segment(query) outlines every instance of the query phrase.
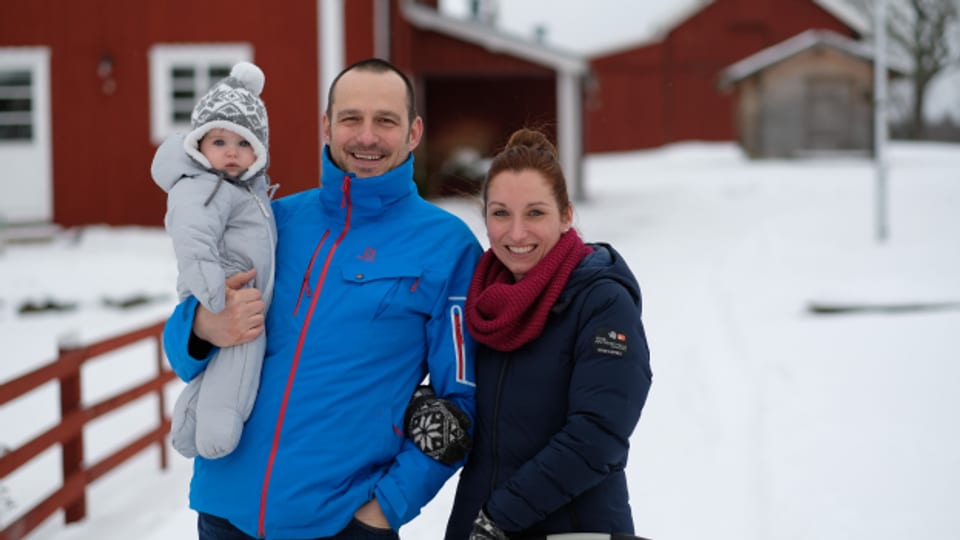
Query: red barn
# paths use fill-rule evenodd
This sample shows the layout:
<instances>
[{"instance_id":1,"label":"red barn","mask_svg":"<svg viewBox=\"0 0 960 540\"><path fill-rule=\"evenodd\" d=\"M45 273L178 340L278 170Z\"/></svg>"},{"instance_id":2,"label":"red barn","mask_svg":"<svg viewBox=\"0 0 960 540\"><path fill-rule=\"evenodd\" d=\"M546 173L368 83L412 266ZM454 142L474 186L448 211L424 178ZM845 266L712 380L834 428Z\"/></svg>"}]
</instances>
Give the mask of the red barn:
<instances>
[{"instance_id":1,"label":"red barn","mask_svg":"<svg viewBox=\"0 0 960 540\"><path fill-rule=\"evenodd\" d=\"M741 58L810 28L824 28L855 38L854 30L820 5L826 0L714 0L670 30L659 42L590 60L505 34L476 21L450 21L436 13L436 0L292 0L277 3L267 0L130 2L126 0L5 0L0 29L0 222L52 222L66 227L91 223L161 225L166 197L150 180L149 169L155 147L166 134L184 128L195 100L236 61L249 60L261 65L267 77L263 94L271 121L271 176L283 196L319 183L320 118L328 82L342 66L368 56L386 56L414 78L426 126L425 140L416 154L417 176L426 195L439 193L454 152L469 148L486 157L499 148L511 131L522 125L544 126L556 139L571 181L580 182L580 152L620 151L653 146L684 139L734 140L733 100L716 89L718 73Z\"/></svg>"},{"instance_id":2,"label":"red barn","mask_svg":"<svg viewBox=\"0 0 960 540\"><path fill-rule=\"evenodd\" d=\"M666 32L662 38L647 45L591 59L591 68L595 81L587 93L585 104L585 149L587 153L631 150L685 140L725 141L736 139L733 97L718 90L719 77L725 68L744 58L810 29L827 29L852 38L859 38L858 31L827 8L831 3L809 0L714 0L693 12Z\"/></svg>"}]
</instances>

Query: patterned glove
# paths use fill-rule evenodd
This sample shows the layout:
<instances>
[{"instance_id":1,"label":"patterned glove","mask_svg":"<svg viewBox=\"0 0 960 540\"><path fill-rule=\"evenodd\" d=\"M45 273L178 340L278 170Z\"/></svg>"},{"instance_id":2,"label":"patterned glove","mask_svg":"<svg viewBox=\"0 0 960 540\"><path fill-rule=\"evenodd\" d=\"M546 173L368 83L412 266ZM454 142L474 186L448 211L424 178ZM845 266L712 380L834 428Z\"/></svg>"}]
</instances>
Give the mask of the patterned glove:
<instances>
[{"instance_id":1,"label":"patterned glove","mask_svg":"<svg viewBox=\"0 0 960 540\"><path fill-rule=\"evenodd\" d=\"M509 540L506 535L486 514L482 508L475 520L470 534L467 540Z\"/></svg>"},{"instance_id":2,"label":"patterned glove","mask_svg":"<svg viewBox=\"0 0 960 540\"><path fill-rule=\"evenodd\" d=\"M426 455L446 465L451 465L461 460L472 449L472 439L467 430L471 424L469 417L456 405L448 400L437 398L432 388L428 385L417 386L405 415L406 432L413 443Z\"/></svg>"}]
</instances>

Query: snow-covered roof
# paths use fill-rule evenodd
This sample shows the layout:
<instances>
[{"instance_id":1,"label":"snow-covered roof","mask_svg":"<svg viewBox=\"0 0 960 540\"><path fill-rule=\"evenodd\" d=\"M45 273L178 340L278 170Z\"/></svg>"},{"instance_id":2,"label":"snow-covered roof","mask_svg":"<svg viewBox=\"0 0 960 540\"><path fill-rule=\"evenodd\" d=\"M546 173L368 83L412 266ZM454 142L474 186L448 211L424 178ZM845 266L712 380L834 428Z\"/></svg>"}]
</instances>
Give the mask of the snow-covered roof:
<instances>
[{"instance_id":1,"label":"snow-covered roof","mask_svg":"<svg viewBox=\"0 0 960 540\"><path fill-rule=\"evenodd\" d=\"M587 72L588 64L583 55L546 44L526 39L481 22L465 19L446 16L434 9L422 6L411 0L405 0L400 4L404 17L416 27L447 34L494 52L507 54L572 75L581 75Z\"/></svg>"},{"instance_id":2,"label":"snow-covered roof","mask_svg":"<svg viewBox=\"0 0 960 540\"><path fill-rule=\"evenodd\" d=\"M668 33L712 2L714 0L674 0L666 2L644 3L637 14L631 13L627 19L633 21L632 30L624 34L620 41L615 40L615 35L607 33L608 39L605 45L585 46L571 46L575 50L580 50L590 57L600 56L636 48L660 42L665 39ZM604 20L608 23L623 15L615 13ZM581 40L590 32L581 32Z\"/></svg>"},{"instance_id":3,"label":"snow-covered roof","mask_svg":"<svg viewBox=\"0 0 960 540\"><path fill-rule=\"evenodd\" d=\"M814 47L826 46L854 57L870 62L874 61L874 48L868 43L854 40L829 30L813 29L803 32L782 42L762 50L739 61L726 68L721 75L720 86L727 87L756 73ZM890 69L898 70L894 66Z\"/></svg>"},{"instance_id":4,"label":"snow-covered roof","mask_svg":"<svg viewBox=\"0 0 960 540\"><path fill-rule=\"evenodd\" d=\"M543 43L587 57L596 57L660 42L672 30L689 18L717 0L674 0L655 2L625 2L621 0L514 0L496 2L496 22L494 28L499 32L529 41L533 41L536 28L546 29ZM869 29L869 20L843 0L810 0L862 35ZM465 0L440 0L440 11L449 18L463 20L469 17Z\"/></svg>"}]
</instances>

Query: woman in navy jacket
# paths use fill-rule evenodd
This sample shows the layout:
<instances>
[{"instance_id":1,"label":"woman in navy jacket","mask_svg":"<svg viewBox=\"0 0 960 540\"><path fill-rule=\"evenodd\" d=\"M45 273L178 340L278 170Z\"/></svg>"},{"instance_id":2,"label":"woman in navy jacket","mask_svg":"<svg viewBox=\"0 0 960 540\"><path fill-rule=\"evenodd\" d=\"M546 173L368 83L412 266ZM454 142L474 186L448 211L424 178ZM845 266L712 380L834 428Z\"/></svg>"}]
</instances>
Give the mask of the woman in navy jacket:
<instances>
[{"instance_id":1,"label":"woman in navy jacket","mask_svg":"<svg viewBox=\"0 0 960 540\"><path fill-rule=\"evenodd\" d=\"M622 257L609 244L584 244L572 226L573 212L554 146L538 131L522 129L513 134L504 150L493 159L483 190L485 220L490 246L478 265L467 297L465 317L469 331L478 343L476 364L477 404L474 449L460 477L454 505L446 533L446 540L526 538L564 532L634 533L625 472L630 437L639 419L652 380L647 343L641 317L641 297L638 283Z\"/></svg>"}]
</instances>

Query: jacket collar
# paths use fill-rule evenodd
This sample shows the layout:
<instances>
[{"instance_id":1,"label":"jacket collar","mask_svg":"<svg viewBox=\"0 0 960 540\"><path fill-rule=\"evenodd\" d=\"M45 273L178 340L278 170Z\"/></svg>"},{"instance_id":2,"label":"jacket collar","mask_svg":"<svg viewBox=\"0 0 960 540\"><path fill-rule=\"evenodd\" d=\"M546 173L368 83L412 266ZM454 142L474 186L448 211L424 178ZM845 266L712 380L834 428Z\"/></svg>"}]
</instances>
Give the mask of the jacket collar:
<instances>
[{"instance_id":1,"label":"jacket collar","mask_svg":"<svg viewBox=\"0 0 960 540\"><path fill-rule=\"evenodd\" d=\"M343 190L344 180L349 177L349 189L350 199L354 213L377 214L394 203L416 192L416 185L413 180L413 168L414 158L412 152L401 165L379 176L358 179L354 173L347 173L340 169L330 158L329 147L325 145L323 150L322 167L322 187L320 191L320 202L329 211L335 212L342 207L345 194Z\"/></svg>"}]
</instances>

